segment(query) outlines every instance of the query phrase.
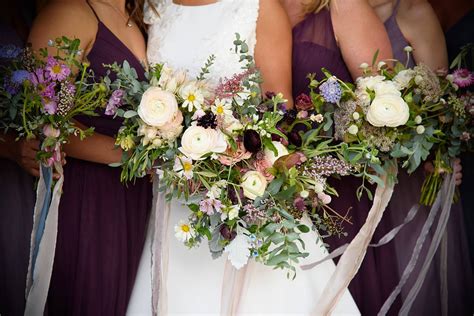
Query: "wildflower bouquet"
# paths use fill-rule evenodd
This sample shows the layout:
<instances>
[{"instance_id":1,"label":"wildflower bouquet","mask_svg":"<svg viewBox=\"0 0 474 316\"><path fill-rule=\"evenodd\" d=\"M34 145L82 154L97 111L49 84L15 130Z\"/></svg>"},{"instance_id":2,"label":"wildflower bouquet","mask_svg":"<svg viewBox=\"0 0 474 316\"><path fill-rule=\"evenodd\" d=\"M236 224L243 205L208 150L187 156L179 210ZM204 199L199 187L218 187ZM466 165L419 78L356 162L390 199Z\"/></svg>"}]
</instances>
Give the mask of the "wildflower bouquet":
<instances>
[{"instance_id":1,"label":"wildflower bouquet","mask_svg":"<svg viewBox=\"0 0 474 316\"><path fill-rule=\"evenodd\" d=\"M300 100L296 110L287 110L282 95L269 94L262 96L260 90L261 79L245 42L237 37L234 44L243 66L242 71L231 78L222 78L216 88L210 88L206 76L212 67L213 55L209 58L198 77L190 78L183 72L173 70L164 65L154 65L147 74L147 82L140 82L134 70L127 64L110 66L117 75L115 82L105 81L113 93L106 110L112 115L124 117L124 123L117 137L117 143L125 152L121 164L123 182L143 176L155 166L161 176L161 190L166 191L168 200L179 199L189 206L190 215L175 227L176 235L186 246L195 247L207 238L212 256L218 256L225 252L234 266L240 268L252 257L268 265L295 271L294 264L306 256L301 235L309 232L313 224L334 234L341 233L339 222L347 219L330 208L331 196L337 192L325 182L329 176L346 176L356 169L336 154L343 148L330 145L331 140L322 133L326 118L315 112L309 100ZM119 108L123 101L133 106L128 110Z\"/></svg>"},{"instance_id":2,"label":"wildflower bouquet","mask_svg":"<svg viewBox=\"0 0 474 316\"><path fill-rule=\"evenodd\" d=\"M344 100L337 100L334 112L334 138L349 144L359 144L368 149L367 158L373 163L369 166L379 174L384 174L384 170L380 168L382 162L387 162L396 158L410 174L414 171L435 152L435 169L441 168L450 172L449 159L460 153L460 137L466 128L465 110L456 94L457 89L453 75L436 74L423 64L417 65L412 70L398 63L391 69L382 61L376 66L369 67L366 63L360 66L364 69L364 76L357 79L354 87L339 80L326 72L326 79L320 82L312 81L312 89L320 88L321 94L313 93L314 102L318 103L331 101L324 98L323 85L331 85L342 94L348 97ZM441 178L437 176L429 176L422 189L421 203L432 204L441 184ZM407 54L411 53L408 47Z\"/></svg>"},{"instance_id":3,"label":"wildflower bouquet","mask_svg":"<svg viewBox=\"0 0 474 316\"><path fill-rule=\"evenodd\" d=\"M92 88L92 84L87 83L90 74L86 63L81 63L76 59L80 53L79 47L80 41L63 37L48 43L49 47L57 49L55 55L49 55L46 48L39 50L39 56L35 56L30 47L22 50L13 46L3 47L1 56L4 60L1 71L0 102L0 111L2 115L2 127L6 132L10 129L17 131L18 138L37 139L41 140L41 147L37 158L44 165L49 167L61 162L60 148L67 140L69 135L74 134L84 137L92 133L92 129L82 130L73 124L72 119L77 115L94 115L94 109L102 105L105 90L96 85ZM73 73L80 72L78 77Z\"/></svg>"},{"instance_id":4,"label":"wildflower bouquet","mask_svg":"<svg viewBox=\"0 0 474 316\"><path fill-rule=\"evenodd\" d=\"M323 135L324 117L314 111L310 100L299 100L296 110L287 110L281 94L269 94L262 96L260 90L261 77L255 66L252 57L248 55L245 43L238 39L234 42L244 64L243 72L230 78L224 78L207 99L186 116L184 131L179 140L180 144L169 160L160 166L163 186L168 191L168 198L183 198L191 211L190 216L175 227L176 237L189 247L193 247L208 239L211 253L216 257L226 252L235 268L241 268L252 258L267 265L296 271L294 265L308 255L304 250L303 234L309 233L314 226L335 233L341 233L339 223L347 218L330 209L331 196L337 192L327 184L327 178L333 176L346 176L354 171L353 166L337 155L341 148L330 145L331 140Z\"/></svg>"}]
</instances>

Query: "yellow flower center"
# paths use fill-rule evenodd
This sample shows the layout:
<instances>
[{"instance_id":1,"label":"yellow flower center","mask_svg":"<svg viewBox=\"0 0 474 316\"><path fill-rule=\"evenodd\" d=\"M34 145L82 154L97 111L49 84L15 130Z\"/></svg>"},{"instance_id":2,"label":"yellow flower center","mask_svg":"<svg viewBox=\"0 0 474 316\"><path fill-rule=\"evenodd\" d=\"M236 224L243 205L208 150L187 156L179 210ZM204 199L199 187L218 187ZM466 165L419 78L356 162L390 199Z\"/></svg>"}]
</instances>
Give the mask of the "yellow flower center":
<instances>
[{"instance_id":1,"label":"yellow flower center","mask_svg":"<svg viewBox=\"0 0 474 316\"><path fill-rule=\"evenodd\" d=\"M185 172L191 171L192 169L192 163L188 162L184 162L183 164L183 168Z\"/></svg>"},{"instance_id":2,"label":"yellow flower center","mask_svg":"<svg viewBox=\"0 0 474 316\"><path fill-rule=\"evenodd\" d=\"M224 107L222 105L218 105L216 110L217 114L223 114L224 112Z\"/></svg>"},{"instance_id":3,"label":"yellow flower center","mask_svg":"<svg viewBox=\"0 0 474 316\"><path fill-rule=\"evenodd\" d=\"M61 67L58 63L56 66L55 64L52 68L52 69L55 74L59 74L61 71Z\"/></svg>"},{"instance_id":4,"label":"yellow flower center","mask_svg":"<svg viewBox=\"0 0 474 316\"><path fill-rule=\"evenodd\" d=\"M182 224L184 225L181 225L181 229L183 232L187 233L191 230L190 229L189 225L185 224Z\"/></svg>"},{"instance_id":5,"label":"yellow flower center","mask_svg":"<svg viewBox=\"0 0 474 316\"><path fill-rule=\"evenodd\" d=\"M194 94L190 94L187 99L188 99L189 102L193 102L197 99L196 98Z\"/></svg>"}]
</instances>

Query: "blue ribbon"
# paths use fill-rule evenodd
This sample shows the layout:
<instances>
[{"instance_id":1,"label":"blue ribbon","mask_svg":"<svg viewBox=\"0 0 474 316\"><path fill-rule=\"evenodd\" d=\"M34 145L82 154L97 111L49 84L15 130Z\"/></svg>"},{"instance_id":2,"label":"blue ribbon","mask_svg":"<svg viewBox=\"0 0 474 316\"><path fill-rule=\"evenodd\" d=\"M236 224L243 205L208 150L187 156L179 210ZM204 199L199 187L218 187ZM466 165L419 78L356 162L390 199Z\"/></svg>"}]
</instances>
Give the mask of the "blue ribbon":
<instances>
[{"instance_id":1,"label":"blue ribbon","mask_svg":"<svg viewBox=\"0 0 474 316\"><path fill-rule=\"evenodd\" d=\"M48 167L41 164L41 170L43 177L43 182L44 180L46 190L42 207L39 219L38 227L36 232L34 244L32 266L32 275L34 275L34 270L39 250L39 248L44 232L46 220L48 215L52 197L52 185L53 167Z\"/></svg>"}]
</instances>

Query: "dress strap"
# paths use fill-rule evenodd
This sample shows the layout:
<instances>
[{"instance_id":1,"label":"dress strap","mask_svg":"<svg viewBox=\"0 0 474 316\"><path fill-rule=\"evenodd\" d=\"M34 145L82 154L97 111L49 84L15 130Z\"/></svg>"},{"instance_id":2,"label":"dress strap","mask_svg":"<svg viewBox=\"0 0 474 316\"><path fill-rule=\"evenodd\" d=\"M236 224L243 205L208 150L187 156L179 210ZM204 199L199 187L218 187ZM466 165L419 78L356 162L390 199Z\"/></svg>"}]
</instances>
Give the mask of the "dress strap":
<instances>
[{"instance_id":1,"label":"dress strap","mask_svg":"<svg viewBox=\"0 0 474 316\"><path fill-rule=\"evenodd\" d=\"M99 23L100 21L101 23L101 21L95 10L89 1L89 0L86 1L86 2L92 11Z\"/></svg>"},{"instance_id":2,"label":"dress strap","mask_svg":"<svg viewBox=\"0 0 474 316\"><path fill-rule=\"evenodd\" d=\"M401 0L397 0L393 9L393 11L392 15L395 16L397 15L399 7Z\"/></svg>"}]
</instances>

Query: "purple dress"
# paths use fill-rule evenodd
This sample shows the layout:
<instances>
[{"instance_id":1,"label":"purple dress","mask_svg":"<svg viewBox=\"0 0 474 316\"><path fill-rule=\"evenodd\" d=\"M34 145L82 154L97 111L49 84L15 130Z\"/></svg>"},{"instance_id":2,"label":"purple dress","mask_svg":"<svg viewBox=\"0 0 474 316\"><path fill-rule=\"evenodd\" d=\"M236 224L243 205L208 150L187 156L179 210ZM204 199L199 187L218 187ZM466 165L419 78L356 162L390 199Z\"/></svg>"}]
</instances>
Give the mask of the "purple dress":
<instances>
[{"instance_id":1,"label":"purple dress","mask_svg":"<svg viewBox=\"0 0 474 316\"><path fill-rule=\"evenodd\" d=\"M309 15L293 28L293 93L295 98L302 93L308 93L306 74L315 72L317 80L323 78L320 68L324 67L343 81L352 81L351 76L345 64L335 39L330 12L327 10L323 10L318 13ZM350 291L363 316L364 315L376 315L380 308L399 280L397 264L394 258L395 251L392 244L379 248L369 248L359 271L349 286ZM356 196L356 189L361 183L360 178L352 177L345 177L340 180L333 180L332 184L339 193L339 198L334 198L330 206L344 214L346 210L351 209L350 214L352 221L352 225L346 224L344 228L348 235L347 237L330 237L325 240L332 250L343 244L350 242L355 236L365 222L371 203L365 196L360 202ZM374 240L378 240L392 228L383 220L375 232ZM396 307L400 302L396 301Z\"/></svg>"},{"instance_id":2,"label":"purple dress","mask_svg":"<svg viewBox=\"0 0 474 316\"><path fill-rule=\"evenodd\" d=\"M448 308L449 315L472 315L472 303L473 295L472 274L470 268L470 260L461 207L459 203L452 207L450 218L447 227L448 237L447 270ZM401 224L411 207L419 202L420 190L425 177L423 167L416 171L410 175L404 170L399 169L398 183L395 187L391 201L388 206L383 221L395 226ZM439 249L433 260L422 287L411 309L412 315L442 315L441 275L440 258L440 251ZM396 258L401 276L410 259L417 239L429 213L429 207L421 207L416 217L404 228L400 232L392 242L395 246ZM405 64L407 56L403 49L409 44L400 29L396 20L400 0L398 1L391 16L384 23L392 46L394 58ZM402 300L406 298L414 282L430 244L432 235L430 234L423 247L418 263L409 280L401 292ZM407 67L415 67L415 61L411 57ZM432 225L431 233L434 233L435 225Z\"/></svg>"},{"instance_id":3,"label":"purple dress","mask_svg":"<svg viewBox=\"0 0 474 316\"><path fill-rule=\"evenodd\" d=\"M18 316L24 314L26 277L28 269L29 252L31 231L33 223L33 211L35 200L34 177L30 175L15 162L7 159L0 159L0 315ZM23 41L14 29L8 25L0 22L0 46L13 44L22 47ZM2 137L4 132L0 132L0 142Z\"/></svg>"},{"instance_id":4,"label":"purple dress","mask_svg":"<svg viewBox=\"0 0 474 316\"><path fill-rule=\"evenodd\" d=\"M120 182L120 169L101 164L69 158L64 170L65 178L59 212L59 225L56 251L47 309L49 315L125 315L134 282L145 240L147 222L152 200L152 187L149 179L144 178L125 185ZM128 48L99 20L95 43L88 56L91 67L97 77L106 75L105 64L121 63L126 60L137 70L140 79L144 80L144 71L140 63ZM97 117L90 117L78 119L85 125L94 126L96 132L114 137L121 125L121 121L102 114Z\"/></svg>"}]
</instances>

